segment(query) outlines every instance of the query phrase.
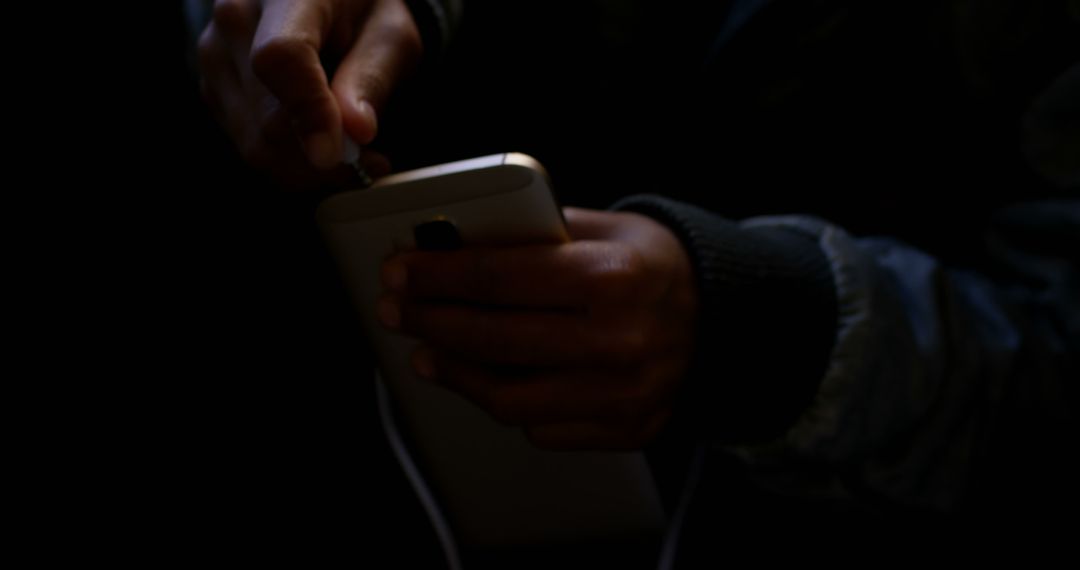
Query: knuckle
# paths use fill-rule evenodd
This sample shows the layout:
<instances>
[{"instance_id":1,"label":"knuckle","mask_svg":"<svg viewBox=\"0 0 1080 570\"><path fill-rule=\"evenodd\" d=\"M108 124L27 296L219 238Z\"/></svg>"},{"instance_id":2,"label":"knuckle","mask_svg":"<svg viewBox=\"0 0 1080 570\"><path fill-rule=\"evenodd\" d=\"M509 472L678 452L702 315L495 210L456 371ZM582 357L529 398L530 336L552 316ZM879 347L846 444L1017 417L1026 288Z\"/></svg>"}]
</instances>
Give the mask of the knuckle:
<instances>
[{"instance_id":1,"label":"knuckle","mask_svg":"<svg viewBox=\"0 0 1080 570\"><path fill-rule=\"evenodd\" d=\"M406 302L399 305L400 309L399 317L402 330L426 340L430 340L431 333L428 319L425 312L415 304Z\"/></svg>"},{"instance_id":2,"label":"knuckle","mask_svg":"<svg viewBox=\"0 0 1080 570\"><path fill-rule=\"evenodd\" d=\"M398 51L402 56L404 60L412 63L417 61L422 57L423 49L422 37L417 27L411 18L404 18L399 21L394 23L390 32L396 40L395 41Z\"/></svg>"},{"instance_id":3,"label":"knuckle","mask_svg":"<svg viewBox=\"0 0 1080 570\"><path fill-rule=\"evenodd\" d=\"M305 55L310 48L310 43L303 35L294 35L284 36L278 35L262 41L253 46L251 53L251 61L252 69L256 77L265 84L270 85L274 84L282 69L302 60Z\"/></svg>"},{"instance_id":4,"label":"knuckle","mask_svg":"<svg viewBox=\"0 0 1080 570\"><path fill-rule=\"evenodd\" d=\"M501 273L498 269L492 255L485 251L478 251L468 256L467 270L463 275L467 276L468 285L473 291L476 297L484 299L491 299L493 295L502 290L501 284L495 282L501 278Z\"/></svg>"},{"instance_id":5,"label":"knuckle","mask_svg":"<svg viewBox=\"0 0 1080 570\"><path fill-rule=\"evenodd\" d=\"M212 21L226 33L243 33L248 26L251 5L249 0L217 0L214 5L212 15Z\"/></svg>"},{"instance_id":6,"label":"knuckle","mask_svg":"<svg viewBox=\"0 0 1080 570\"><path fill-rule=\"evenodd\" d=\"M620 244L608 244L603 251L598 253L587 274L587 278L590 290L596 299L606 299L610 302L625 302L633 297L634 293L638 290L647 270L644 260L638 252L630 247Z\"/></svg>"},{"instance_id":7,"label":"knuckle","mask_svg":"<svg viewBox=\"0 0 1080 570\"><path fill-rule=\"evenodd\" d=\"M366 97L379 103L383 102L389 95L392 89L392 82L384 70L370 69L364 75L362 81L362 89Z\"/></svg>"},{"instance_id":8,"label":"knuckle","mask_svg":"<svg viewBox=\"0 0 1080 570\"><path fill-rule=\"evenodd\" d=\"M649 348L649 336L645 330L639 326L627 326L604 337L600 342L602 343L600 349L608 361L617 366L624 367L632 367L641 361L647 353Z\"/></svg>"},{"instance_id":9,"label":"knuckle","mask_svg":"<svg viewBox=\"0 0 1080 570\"><path fill-rule=\"evenodd\" d=\"M215 28L213 24L206 26L199 35L196 45L196 52L201 61L211 57L216 53L217 42Z\"/></svg>"},{"instance_id":10,"label":"knuckle","mask_svg":"<svg viewBox=\"0 0 1080 570\"><path fill-rule=\"evenodd\" d=\"M422 48L422 37L411 12L406 9L393 9L382 12L379 24L374 33L395 47L399 53L408 56L414 55L419 56L419 52Z\"/></svg>"},{"instance_id":11,"label":"knuckle","mask_svg":"<svg viewBox=\"0 0 1080 570\"><path fill-rule=\"evenodd\" d=\"M214 65L218 59L220 51L220 42L213 25L209 25L201 34L197 42L196 51L198 58L199 65L204 73Z\"/></svg>"}]
</instances>

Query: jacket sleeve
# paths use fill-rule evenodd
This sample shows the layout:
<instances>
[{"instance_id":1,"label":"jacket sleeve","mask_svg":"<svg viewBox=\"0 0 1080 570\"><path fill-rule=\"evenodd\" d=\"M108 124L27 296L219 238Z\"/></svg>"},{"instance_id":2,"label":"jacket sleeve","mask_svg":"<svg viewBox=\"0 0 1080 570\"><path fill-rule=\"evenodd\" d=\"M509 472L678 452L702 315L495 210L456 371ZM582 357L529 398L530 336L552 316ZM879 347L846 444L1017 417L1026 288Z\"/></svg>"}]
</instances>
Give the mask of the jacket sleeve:
<instances>
[{"instance_id":1,"label":"jacket sleeve","mask_svg":"<svg viewBox=\"0 0 1080 570\"><path fill-rule=\"evenodd\" d=\"M406 0L421 34L427 60L437 60L449 43L460 22L463 10L463 0Z\"/></svg>"},{"instance_id":2,"label":"jacket sleeve","mask_svg":"<svg viewBox=\"0 0 1080 570\"><path fill-rule=\"evenodd\" d=\"M464 0L406 0L422 37L427 59L437 59L448 43L456 30L462 16ZM184 0L183 5L191 46L195 45L199 36L209 22L212 14L213 0Z\"/></svg>"},{"instance_id":3,"label":"jacket sleeve","mask_svg":"<svg viewBox=\"0 0 1080 570\"><path fill-rule=\"evenodd\" d=\"M694 371L686 383L680 414L695 434L727 445L751 464L783 481L807 466L825 467L835 478L826 485L847 496L866 497L907 508L954 512L993 496L994 504L1050 501L1072 486L1068 459L1075 446L1068 434L1075 432L1077 383L1080 373L1080 201L1061 200L1018 205L997 213L986 238L987 250L976 267L950 267L926 253L889 238L856 239L822 220L796 216L760 218L734 223L694 207L653 196L635 196L618 203L615 208L645 213L665 223L681 237L695 264L702 302Z\"/></svg>"}]
</instances>

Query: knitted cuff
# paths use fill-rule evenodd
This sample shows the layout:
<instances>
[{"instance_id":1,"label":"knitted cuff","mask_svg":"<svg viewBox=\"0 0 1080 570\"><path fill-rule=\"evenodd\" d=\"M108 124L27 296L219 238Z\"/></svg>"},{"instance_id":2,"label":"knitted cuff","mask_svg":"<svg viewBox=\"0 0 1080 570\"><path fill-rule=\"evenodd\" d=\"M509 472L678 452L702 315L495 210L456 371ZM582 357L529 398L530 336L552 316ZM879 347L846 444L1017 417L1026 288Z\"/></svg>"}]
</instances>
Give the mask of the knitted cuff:
<instances>
[{"instance_id":1,"label":"knitted cuff","mask_svg":"<svg viewBox=\"0 0 1080 570\"><path fill-rule=\"evenodd\" d=\"M836 335L837 304L831 269L827 258L815 241L792 230L776 227L745 227L696 207L658 196L640 195L620 200L612 209L642 213L668 226L679 238L692 259L700 298L693 364L680 396L675 417L695 434L719 443L753 443L771 440L783 434L810 403L825 372Z\"/></svg>"}]
</instances>

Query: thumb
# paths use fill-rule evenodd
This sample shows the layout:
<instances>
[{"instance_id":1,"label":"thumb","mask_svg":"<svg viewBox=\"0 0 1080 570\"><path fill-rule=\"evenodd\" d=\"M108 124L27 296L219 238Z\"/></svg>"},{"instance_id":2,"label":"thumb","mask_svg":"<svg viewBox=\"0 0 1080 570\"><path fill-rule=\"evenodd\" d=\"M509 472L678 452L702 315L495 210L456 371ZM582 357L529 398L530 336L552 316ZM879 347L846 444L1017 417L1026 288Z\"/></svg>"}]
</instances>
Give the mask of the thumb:
<instances>
[{"instance_id":1,"label":"thumb","mask_svg":"<svg viewBox=\"0 0 1080 570\"><path fill-rule=\"evenodd\" d=\"M612 239L614 233L618 223L618 213L573 207L565 207L563 211L568 233L573 241L604 241Z\"/></svg>"},{"instance_id":2,"label":"thumb","mask_svg":"<svg viewBox=\"0 0 1080 570\"><path fill-rule=\"evenodd\" d=\"M376 5L361 31L356 42L338 67L332 82L332 89L337 99L346 132L359 144L370 144L377 134L377 112L381 111L396 86L416 65L420 58L422 47L419 33L410 13L403 3L385 2Z\"/></svg>"},{"instance_id":3,"label":"thumb","mask_svg":"<svg viewBox=\"0 0 1080 570\"><path fill-rule=\"evenodd\" d=\"M326 169L334 166L340 161L342 145L341 113L331 90L319 56L332 15L316 8L316 3L282 0L265 2L252 48L251 62L255 75L281 104L291 119L312 164L318 168Z\"/></svg>"}]
</instances>

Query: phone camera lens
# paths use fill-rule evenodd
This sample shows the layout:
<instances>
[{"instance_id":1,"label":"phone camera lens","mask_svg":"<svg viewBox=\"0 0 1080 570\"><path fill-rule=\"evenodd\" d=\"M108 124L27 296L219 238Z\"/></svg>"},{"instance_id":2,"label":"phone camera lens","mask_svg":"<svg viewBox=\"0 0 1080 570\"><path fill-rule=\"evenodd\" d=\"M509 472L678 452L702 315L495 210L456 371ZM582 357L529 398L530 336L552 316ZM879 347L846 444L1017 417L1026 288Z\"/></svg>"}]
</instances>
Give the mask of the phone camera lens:
<instances>
[{"instance_id":1,"label":"phone camera lens","mask_svg":"<svg viewBox=\"0 0 1080 570\"><path fill-rule=\"evenodd\" d=\"M458 229L449 219L437 219L416 225L414 229L414 236L418 249L432 251L448 251L458 249L463 245Z\"/></svg>"}]
</instances>

